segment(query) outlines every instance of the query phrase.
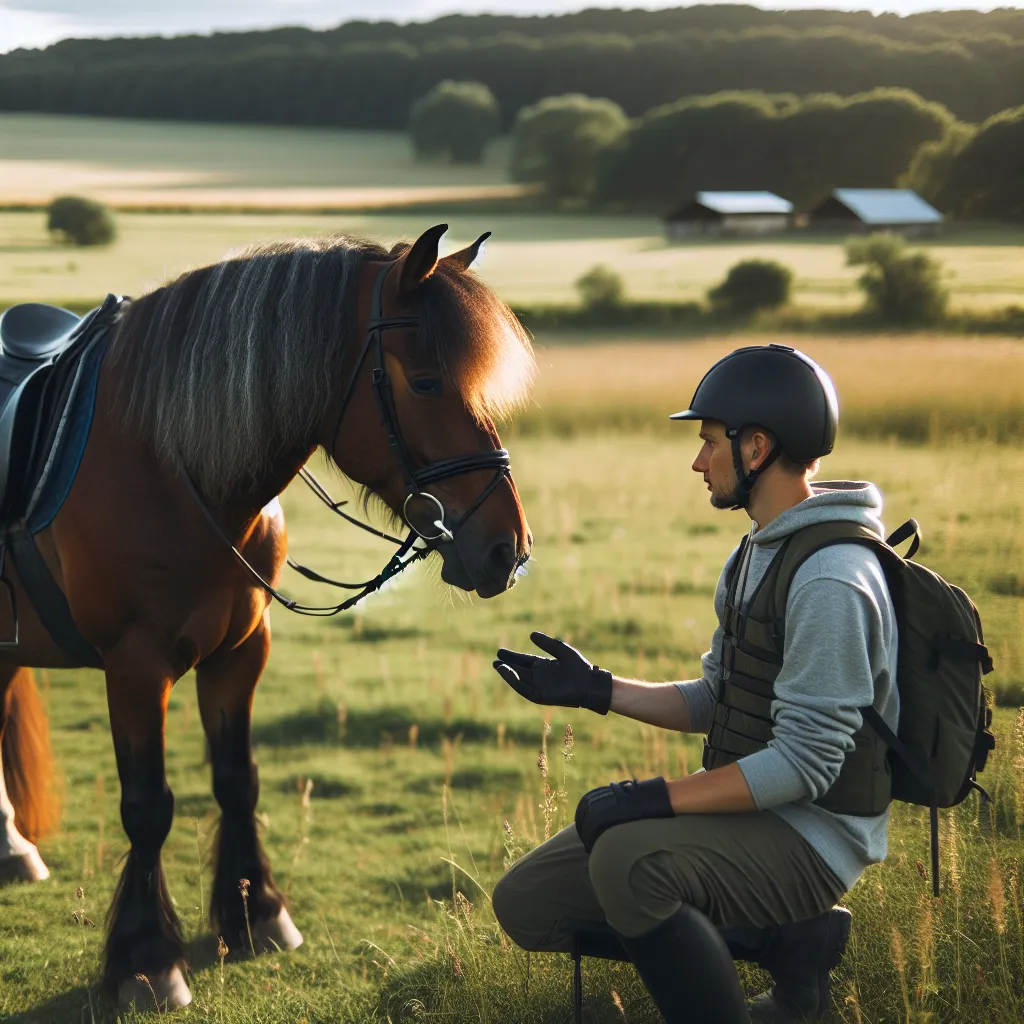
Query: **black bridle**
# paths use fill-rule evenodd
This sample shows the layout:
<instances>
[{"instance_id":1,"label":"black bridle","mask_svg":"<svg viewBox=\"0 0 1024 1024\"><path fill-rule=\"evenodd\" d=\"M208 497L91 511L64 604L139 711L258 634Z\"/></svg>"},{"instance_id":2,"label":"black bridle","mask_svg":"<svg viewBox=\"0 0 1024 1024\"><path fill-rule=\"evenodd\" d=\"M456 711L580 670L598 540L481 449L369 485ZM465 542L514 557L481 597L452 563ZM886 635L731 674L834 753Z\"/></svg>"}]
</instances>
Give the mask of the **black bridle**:
<instances>
[{"instance_id":1,"label":"black bridle","mask_svg":"<svg viewBox=\"0 0 1024 1024\"><path fill-rule=\"evenodd\" d=\"M390 263L381 268L374 283L366 339L343 395L332 435L330 455L335 449L342 422L353 395L360 373L372 347L377 361L372 372L372 387L390 448L405 477L406 493L402 514L410 533L404 540L378 530L341 511L346 501L336 501L305 466L297 474L326 506L347 521L376 536L400 545L385 567L371 580L351 584L329 578L288 558L287 564L308 579L340 588L361 592L334 606L307 606L285 596L266 581L224 534L187 473L183 476L204 517L252 577L276 600L293 612L315 616L330 616L349 609L418 560L426 557L438 542L453 543L459 530L505 479L510 478L510 454L503 448L438 460L417 468L405 442L396 413L391 383L384 364L383 331L390 329L405 329L419 327L418 316L383 316L382 295L387 275L396 264ZM494 478L452 526L445 525L446 511L440 499L422 488L449 478L483 470L494 470ZM432 521L430 528L414 525L413 512L418 504ZM427 542L425 546L415 547L417 538Z\"/></svg>"}]
</instances>

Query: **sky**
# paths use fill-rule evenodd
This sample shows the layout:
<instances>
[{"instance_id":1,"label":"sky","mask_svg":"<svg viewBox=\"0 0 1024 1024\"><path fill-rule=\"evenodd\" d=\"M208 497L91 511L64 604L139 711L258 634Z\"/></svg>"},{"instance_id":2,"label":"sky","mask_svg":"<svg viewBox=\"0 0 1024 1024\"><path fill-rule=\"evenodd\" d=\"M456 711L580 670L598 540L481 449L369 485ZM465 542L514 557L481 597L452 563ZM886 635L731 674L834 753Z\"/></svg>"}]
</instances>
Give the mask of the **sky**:
<instances>
[{"instance_id":1,"label":"sky","mask_svg":"<svg viewBox=\"0 0 1024 1024\"><path fill-rule=\"evenodd\" d=\"M0 53L20 47L42 47L65 37L86 36L177 34L295 25L323 28L354 19L407 21L426 20L447 13L557 13L598 6L679 7L678 0L645 3L634 0L372 0L235 0L29 0L0 0ZM902 14L942 8L987 10L996 5L984 0L806 0L788 3L783 0L763 0L758 5L767 8L829 8L892 11Z\"/></svg>"}]
</instances>

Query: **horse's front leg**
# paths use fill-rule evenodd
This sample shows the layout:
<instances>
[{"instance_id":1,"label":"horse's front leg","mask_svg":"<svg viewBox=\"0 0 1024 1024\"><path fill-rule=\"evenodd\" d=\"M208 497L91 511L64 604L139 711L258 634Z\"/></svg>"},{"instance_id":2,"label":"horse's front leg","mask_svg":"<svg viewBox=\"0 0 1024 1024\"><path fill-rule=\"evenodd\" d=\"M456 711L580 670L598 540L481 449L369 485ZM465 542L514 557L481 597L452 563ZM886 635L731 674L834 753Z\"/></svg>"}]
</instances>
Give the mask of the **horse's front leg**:
<instances>
[{"instance_id":1,"label":"horse's front leg","mask_svg":"<svg viewBox=\"0 0 1024 1024\"><path fill-rule=\"evenodd\" d=\"M159 656L153 654L145 643L124 643L105 656L107 692L113 742L121 787L121 820L131 845L111 910L103 979L123 1009L177 1008L191 1003L191 994L179 967L183 957L183 939L161 867L161 848L172 826L174 801L165 776L165 723L167 702L175 676Z\"/></svg>"},{"instance_id":2,"label":"horse's front leg","mask_svg":"<svg viewBox=\"0 0 1024 1024\"><path fill-rule=\"evenodd\" d=\"M211 921L230 947L259 952L297 948L303 941L288 912L283 896L276 886L257 833L255 811L259 793L258 772L251 753L251 708L255 688L269 655L270 631L266 613L262 623L244 643L232 650L221 651L199 665L196 672L200 711L211 754L214 793L222 813L218 837L216 866L211 901Z\"/></svg>"}]
</instances>

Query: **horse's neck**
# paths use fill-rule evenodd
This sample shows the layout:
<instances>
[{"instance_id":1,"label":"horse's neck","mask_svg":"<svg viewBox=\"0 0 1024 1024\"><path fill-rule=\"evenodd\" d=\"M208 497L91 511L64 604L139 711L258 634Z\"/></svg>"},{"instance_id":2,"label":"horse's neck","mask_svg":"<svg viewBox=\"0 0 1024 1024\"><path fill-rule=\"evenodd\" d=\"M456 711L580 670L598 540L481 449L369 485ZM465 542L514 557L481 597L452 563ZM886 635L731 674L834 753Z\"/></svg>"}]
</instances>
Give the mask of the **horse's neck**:
<instances>
[{"instance_id":1,"label":"horse's neck","mask_svg":"<svg viewBox=\"0 0 1024 1024\"><path fill-rule=\"evenodd\" d=\"M266 506L286 488L315 450L315 446L305 445L301 448L282 456L271 465L262 479L241 489L222 504L225 521L242 525L255 519Z\"/></svg>"}]
</instances>

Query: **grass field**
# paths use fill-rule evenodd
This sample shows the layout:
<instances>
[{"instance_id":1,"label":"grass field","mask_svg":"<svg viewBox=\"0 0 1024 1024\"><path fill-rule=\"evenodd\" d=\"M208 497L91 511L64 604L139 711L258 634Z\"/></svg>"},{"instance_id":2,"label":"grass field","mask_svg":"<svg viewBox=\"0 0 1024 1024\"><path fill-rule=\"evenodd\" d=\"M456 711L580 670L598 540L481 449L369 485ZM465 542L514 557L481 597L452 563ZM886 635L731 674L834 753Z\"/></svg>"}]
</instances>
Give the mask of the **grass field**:
<instances>
[{"instance_id":1,"label":"grass field","mask_svg":"<svg viewBox=\"0 0 1024 1024\"><path fill-rule=\"evenodd\" d=\"M345 131L299 127L200 124L8 113L0 116L0 205L48 204L53 195L70 192L90 194L118 208L207 207L283 208L380 206L504 194L507 190L508 141L500 138L490 145L480 166L449 166L440 162L417 162L405 133Z\"/></svg>"},{"instance_id":2,"label":"grass field","mask_svg":"<svg viewBox=\"0 0 1024 1024\"><path fill-rule=\"evenodd\" d=\"M563 408L651 406L660 417L686 401L696 375L727 342L637 347L618 344L542 349L536 408L505 436L537 544L530 574L506 597L482 603L446 593L418 571L343 620L303 620L274 610L274 651L256 700L255 735L262 782L260 810L265 842L307 944L292 955L220 963L204 922L209 838L216 818L191 680L177 686L170 709L168 775L178 801L165 856L171 886L189 937L194 1004L175 1019L227 1024L418 1021L539 1023L569 1020L571 971L564 956L527 956L509 947L494 925L486 897L505 864L569 819L580 793L611 778L691 771L699 764L699 740L582 712L551 711L546 741L543 710L518 699L488 665L496 645L523 645L533 627L560 633L612 670L659 680L694 676L713 627L712 592L722 562L747 525L744 515L713 511L689 464L696 449L692 425L672 434L636 433L626 420L592 418L569 435ZM914 1021L1011 1024L1024 1017L1024 900L1021 893L1024 732L1014 730L1013 705L1024 702L1024 447L939 432L927 445L842 437L822 476L873 479L883 489L890 527L915 514L925 529L924 561L967 587L980 606L999 671L991 679L1010 706L997 712L999 748L983 781L993 789L998 813L989 816L970 801L943 816L943 899L929 898L926 817L916 809L895 807L888 862L871 869L845 900L855 913L854 941L837 979L837 1010L848 1024ZM42 847L54 877L35 887L0 890L0 1019L23 1022L114 1021L96 985L103 918L125 848L100 675L54 670L43 679L66 796L63 830ZM1010 342L983 346L936 342L896 352L896 341L823 342L814 351L836 375L845 416L874 404L947 408L953 381L978 392L977 411L1018 401L1019 351ZM334 524L301 488L284 495L293 553L330 573L373 573L387 555L373 539ZM656 1018L628 968L589 961L585 970L588 1021L646 1024ZM546 792L535 763L543 741L552 764ZM295 578L289 589L311 598L314 588ZM574 729L571 752L563 744L566 724ZM743 968L751 988L763 979Z\"/></svg>"},{"instance_id":3,"label":"grass field","mask_svg":"<svg viewBox=\"0 0 1024 1024\"><path fill-rule=\"evenodd\" d=\"M622 275L631 298L659 300L698 300L739 260L752 257L774 258L794 268L796 303L819 309L848 309L859 305L855 269L845 267L841 238L785 236L773 239L667 244L655 217L467 210L465 200L508 197L508 138L494 141L479 168L416 162L404 134L269 126L212 125L0 113L0 208L50 201L57 193L73 192L96 196L120 207L206 210L183 216L156 212L119 214L120 239L107 250L80 250L53 245L45 231L44 213L0 213L0 303L29 299L92 301L112 291L136 295L191 266L219 260L230 250L260 239L341 231L392 241L412 237L441 219L451 224L450 245L465 244L487 229L495 233L481 271L510 302L523 304L575 302L574 281L595 263L606 263ZM953 232L926 246L946 267L956 307L984 310L1024 303L1024 236L1018 231L995 229ZM354 209L428 203L436 212L367 215ZM259 212L244 215L213 211L291 209L290 213ZM351 213L319 214L322 209L353 209Z\"/></svg>"},{"instance_id":4,"label":"grass field","mask_svg":"<svg viewBox=\"0 0 1024 1024\"><path fill-rule=\"evenodd\" d=\"M794 301L803 306L828 310L853 309L861 303L856 268L845 268L842 239L693 242L671 246L661 237L656 219L633 216L454 212L441 210L433 214L140 214L118 214L119 237L111 247L99 249L70 248L53 243L46 232L44 212L0 212L0 301L39 300L92 301L112 290L136 296L190 267L220 260L230 251L258 240L333 232L353 233L389 242L412 238L441 219L452 225L445 244L453 249L469 242L486 230L494 232L479 272L512 304L576 302L575 280L593 265L604 262L623 277L629 297L653 300L699 300L739 260L755 257L777 259L795 271ZM929 245L929 250L947 266L954 307L984 310L1024 303L1024 248L1019 243L1024 236L1000 234L958 237Z\"/></svg>"}]
</instances>

